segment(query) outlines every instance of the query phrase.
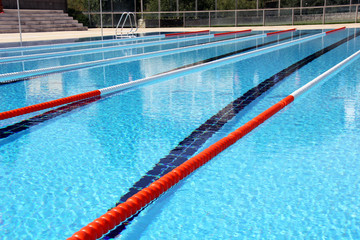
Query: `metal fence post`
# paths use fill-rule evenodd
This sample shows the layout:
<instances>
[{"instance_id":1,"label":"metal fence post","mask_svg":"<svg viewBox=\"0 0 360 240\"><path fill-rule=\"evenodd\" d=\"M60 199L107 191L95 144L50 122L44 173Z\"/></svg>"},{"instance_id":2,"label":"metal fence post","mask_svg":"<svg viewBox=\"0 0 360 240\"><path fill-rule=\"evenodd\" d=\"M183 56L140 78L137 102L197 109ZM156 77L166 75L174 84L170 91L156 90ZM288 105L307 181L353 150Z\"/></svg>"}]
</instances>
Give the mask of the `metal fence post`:
<instances>
[{"instance_id":1,"label":"metal fence post","mask_svg":"<svg viewBox=\"0 0 360 240\"><path fill-rule=\"evenodd\" d=\"M263 9L263 26L265 26L265 9Z\"/></svg>"},{"instance_id":2,"label":"metal fence post","mask_svg":"<svg viewBox=\"0 0 360 240\"><path fill-rule=\"evenodd\" d=\"M19 32L20 42L20 43L21 48L23 44L22 39L22 33L21 22L20 13L20 9L19 0L17 0L17 5L18 21Z\"/></svg>"},{"instance_id":3,"label":"metal fence post","mask_svg":"<svg viewBox=\"0 0 360 240\"><path fill-rule=\"evenodd\" d=\"M358 4L356 7L355 19L355 23L357 23L358 14L358 10L359 6Z\"/></svg>"},{"instance_id":4,"label":"metal fence post","mask_svg":"<svg viewBox=\"0 0 360 240\"><path fill-rule=\"evenodd\" d=\"M292 8L292 25L294 25L294 8Z\"/></svg>"},{"instance_id":5,"label":"metal fence post","mask_svg":"<svg viewBox=\"0 0 360 240\"><path fill-rule=\"evenodd\" d=\"M209 10L209 27L211 27L211 12Z\"/></svg>"},{"instance_id":6,"label":"metal fence post","mask_svg":"<svg viewBox=\"0 0 360 240\"><path fill-rule=\"evenodd\" d=\"M113 0L111 0L111 27L114 28L114 13L113 4Z\"/></svg>"},{"instance_id":7,"label":"metal fence post","mask_svg":"<svg viewBox=\"0 0 360 240\"><path fill-rule=\"evenodd\" d=\"M100 18L101 32L101 38L103 41L103 17L102 13L103 15L102 10L102 0L99 1L100 7Z\"/></svg>"},{"instance_id":8,"label":"metal fence post","mask_svg":"<svg viewBox=\"0 0 360 240\"><path fill-rule=\"evenodd\" d=\"M88 0L88 12L89 24L89 28L91 25L91 12L90 14L91 10L90 0Z\"/></svg>"},{"instance_id":9,"label":"metal fence post","mask_svg":"<svg viewBox=\"0 0 360 240\"><path fill-rule=\"evenodd\" d=\"M159 10L158 17L158 27L159 29L161 25L161 21L160 23L161 19L160 21L161 17L161 12L160 14L161 8L161 0L158 0L158 12Z\"/></svg>"},{"instance_id":10,"label":"metal fence post","mask_svg":"<svg viewBox=\"0 0 360 240\"><path fill-rule=\"evenodd\" d=\"M185 17L185 12L183 12L183 27L187 27L186 26L185 20L186 22Z\"/></svg>"},{"instance_id":11,"label":"metal fence post","mask_svg":"<svg viewBox=\"0 0 360 240\"><path fill-rule=\"evenodd\" d=\"M278 0L278 15L280 18L281 12L281 0Z\"/></svg>"},{"instance_id":12,"label":"metal fence post","mask_svg":"<svg viewBox=\"0 0 360 240\"><path fill-rule=\"evenodd\" d=\"M235 17L235 27L237 27L237 23L238 25L237 20L237 11L236 10L234 11Z\"/></svg>"},{"instance_id":13,"label":"metal fence post","mask_svg":"<svg viewBox=\"0 0 360 240\"><path fill-rule=\"evenodd\" d=\"M322 24L325 24L325 19L326 9L327 8L323 7L323 11Z\"/></svg>"}]
</instances>

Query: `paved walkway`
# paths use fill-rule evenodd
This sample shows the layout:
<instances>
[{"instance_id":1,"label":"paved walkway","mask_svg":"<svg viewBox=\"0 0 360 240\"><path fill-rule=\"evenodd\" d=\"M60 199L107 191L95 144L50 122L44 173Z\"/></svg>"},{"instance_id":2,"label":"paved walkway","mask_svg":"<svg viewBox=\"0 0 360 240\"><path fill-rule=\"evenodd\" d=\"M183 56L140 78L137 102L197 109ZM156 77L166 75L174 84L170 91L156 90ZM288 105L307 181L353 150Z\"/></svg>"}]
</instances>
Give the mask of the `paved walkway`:
<instances>
[{"instance_id":1,"label":"paved walkway","mask_svg":"<svg viewBox=\"0 0 360 240\"><path fill-rule=\"evenodd\" d=\"M204 30L219 31L233 31L252 28L254 31L271 30L281 30L293 28L302 29L333 29L345 26L348 28L360 28L360 23L355 24L343 24L321 25L315 25L275 26L246 27L221 27L199 28L139 28L138 33L155 32L171 32L194 31ZM69 39L89 37L101 36L101 29L97 28L93 28L86 31L73 31L51 32L24 33L22 35L22 41L35 41L48 40L65 39ZM19 42L20 40L20 33L11 33L9 34L0 34L0 43ZM115 28L103 28L103 36L115 35Z\"/></svg>"}]
</instances>

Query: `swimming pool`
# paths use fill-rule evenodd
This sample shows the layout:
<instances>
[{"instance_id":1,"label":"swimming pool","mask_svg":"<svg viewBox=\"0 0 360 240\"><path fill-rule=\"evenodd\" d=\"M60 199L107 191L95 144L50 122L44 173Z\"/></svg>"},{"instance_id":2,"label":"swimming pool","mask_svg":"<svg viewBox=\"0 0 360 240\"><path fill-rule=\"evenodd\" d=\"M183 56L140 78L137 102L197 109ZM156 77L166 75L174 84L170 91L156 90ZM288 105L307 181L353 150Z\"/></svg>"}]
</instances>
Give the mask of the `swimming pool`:
<instances>
[{"instance_id":1,"label":"swimming pool","mask_svg":"<svg viewBox=\"0 0 360 240\"><path fill-rule=\"evenodd\" d=\"M65 239L115 205L141 179L153 179L161 173L148 174L159 161L165 167L172 166L170 160L190 157L225 136L292 92L360 49L359 29L348 29L322 37L233 63L130 89L62 108L17 117L1 121L0 189L0 236L4 239ZM358 169L359 143L359 64L354 62L322 84L309 92L192 174L151 204L129 223L117 238L122 239L273 239L286 238L305 239L318 237L356 239L360 237L359 180ZM86 68L21 79L0 86L5 95L1 94L0 112L140 79L185 66L214 61L216 57L243 50L251 51L318 34L318 29L288 33L220 46L174 54L103 66ZM222 123L211 121L218 118L224 108L228 114ZM46 62L23 62L29 66L46 67ZM256 87L265 81L269 89ZM60 59L54 57L55 62L62 64ZM13 65L4 68L12 71ZM96 56L88 56L93 60L97 60ZM150 49L158 52L157 46Z\"/></svg>"}]
</instances>

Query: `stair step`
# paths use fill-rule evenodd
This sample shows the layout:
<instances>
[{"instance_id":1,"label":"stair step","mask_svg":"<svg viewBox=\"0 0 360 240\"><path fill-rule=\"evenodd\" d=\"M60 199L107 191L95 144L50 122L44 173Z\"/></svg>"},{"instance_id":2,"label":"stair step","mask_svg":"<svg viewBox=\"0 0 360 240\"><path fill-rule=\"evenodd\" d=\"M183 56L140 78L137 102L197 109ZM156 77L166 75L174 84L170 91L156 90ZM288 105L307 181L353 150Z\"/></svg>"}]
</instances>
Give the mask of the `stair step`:
<instances>
[{"instance_id":1,"label":"stair step","mask_svg":"<svg viewBox=\"0 0 360 240\"><path fill-rule=\"evenodd\" d=\"M21 20L21 25L25 25L42 24L56 24L73 23L78 23L78 21L71 19L67 19L63 20L37 20L27 21ZM18 25L18 21L16 20L3 20L2 22L1 20L1 25Z\"/></svg>"},{"instance_id":2,"label":"stair step","mask_svg":"<svg viewBox=\"0 0 360 240\"><path fill-rule=\"evenodd\" d=\"M40 15L22 16L20 14L20 19L25 20L41 20L45 18L60 19L66 19L70 17L67 15ZM18 15L14 16L3 15L4 14L0 15L0 20L11 19L18 19Z\"/></svg>"},{"instance_id":3,"label":"stair step","mask_svg":"<svg viewBox=\"0 0 360 240\"><path fill-rule=\"evenodd\" d=\"M68 27L64 28L50 28L45 31L41 28L35 29L26 29L22 30L22 33L33 32L48 32L65 31L85 31L88 29L85 27ZM19 30L17 29L0 29L0 33L19 33Z\"/></svg>"},{"instance_id":4,"label":"stair step","mask_svg":"<svg viewBox=\"0 0 360 240\"><path fill-rule=\"evenodd\" d=\"M69 16L61 10L20 10L21 26L23 32L41 32L64 31L80 31L87 30L87 27L84 27L82 23L80 23L76 20ZM18 14L16 9L5 9L4 11L5 13L0 15L0 33L15 33L19 32L18 27Z\"/></svg>"},{"instance_id":5,"label":"stair step","mask_svg":"<svg viewBox=\"0 0 360 240\"><path fill-rule=\"evenodd\" d=\"M40 25L42 29L48 28L67 27L83 27L83 25L78 23L68 23L70 24L65 23L63 24L46 24L39 25L41 24L27 25L21 25L21 28L24 29L39 28ZM0 25L0 29L5 29L18 28L18 25L16 24L12 24L14 25Z\"/></svg>"},{"instance_id":6,"label":"stair step","mask_svg":"<svg viewBox=\"0 0 360 240\"><path fill-rule=\"evenodd\" d=\"M50 13L54 14L59 13L64 13L64 11L62 10L44 10L28 9L20 9L20 14L38 13L42 14L43 13ZM17 14L18 10L16 9L4 9L5 14L6 13L13 14Z\"/></svg>"}]
</instances>

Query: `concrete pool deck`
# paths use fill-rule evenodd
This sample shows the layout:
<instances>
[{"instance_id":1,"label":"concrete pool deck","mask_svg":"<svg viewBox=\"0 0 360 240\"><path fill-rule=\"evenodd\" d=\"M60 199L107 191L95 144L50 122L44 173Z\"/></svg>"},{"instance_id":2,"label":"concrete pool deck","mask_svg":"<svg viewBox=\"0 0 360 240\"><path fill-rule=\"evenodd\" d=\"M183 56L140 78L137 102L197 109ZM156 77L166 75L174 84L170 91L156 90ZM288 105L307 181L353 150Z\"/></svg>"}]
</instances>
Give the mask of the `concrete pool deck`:
<instances>
[{"instance_id":1,"label":"concrete pool deck","mask_svg":"<svg viewBox=\"0 0 360 240\"><path fill-rule=\"evenodd\" d=\"M286 29L295 28L299 30L308 29L333 29L341 27L354 28L360 28L360 23L353 23L351 24L336 24L314 25L301 25L269 26L260 26L238 27L198 27L190 28L192 27L182 28L139 28L137 33L160 32L172 32L195 31L203 30L218 31L234 31L247 29L251 28L253 31L274 30L282 30ZM91 28L86 31L70 31L48 32L22 33L22 42L31 41L56 40L61 39L72 39L101 36L101 28ZM20 33L12 33L6 34L0 34L0 43L20 42ZM103 35L106 36L115 35L115 28L103 28Z\"/></svg>"}]
</instances>

